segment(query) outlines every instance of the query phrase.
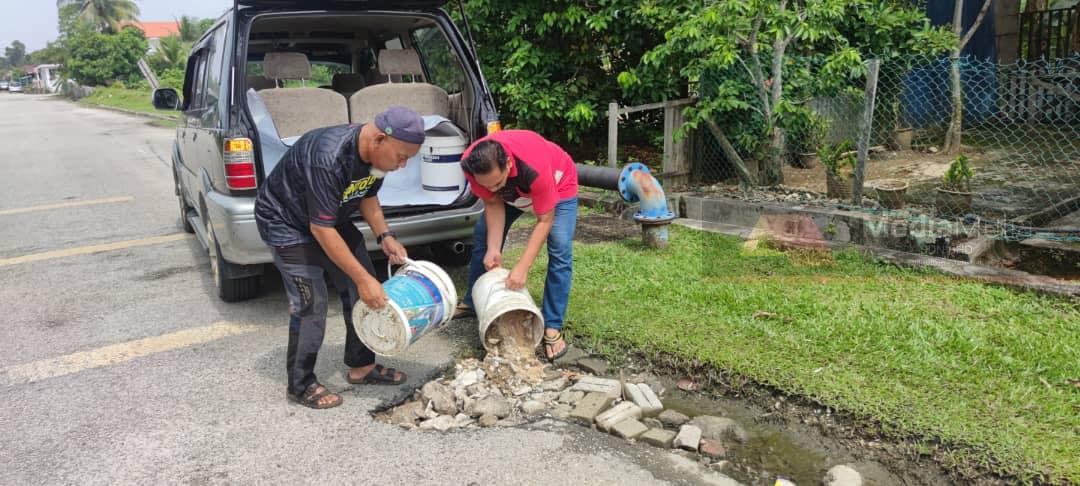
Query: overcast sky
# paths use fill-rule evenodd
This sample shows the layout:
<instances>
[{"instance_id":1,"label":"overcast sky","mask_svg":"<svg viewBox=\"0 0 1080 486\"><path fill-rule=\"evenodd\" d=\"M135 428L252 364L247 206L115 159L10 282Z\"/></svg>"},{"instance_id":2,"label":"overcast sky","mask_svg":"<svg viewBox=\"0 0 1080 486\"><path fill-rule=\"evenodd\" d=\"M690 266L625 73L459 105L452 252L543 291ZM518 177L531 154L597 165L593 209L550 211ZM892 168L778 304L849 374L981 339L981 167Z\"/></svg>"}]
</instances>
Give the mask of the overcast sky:
<instances>
[{"instance_id":1,"label":"overcast sky","mask_svg":"<svg viewBox=\"0 0 1080 486\"><path fill-rule=\"evenodd\" d=\"M44 47L47 42L57 39L57 13L55 0L0 0L0 48L10 46L12 41L19 40L27 46L27 53ZM212 17L216 18L232 5L232 0L136 0L141 13L140 20L147 21L167 21L185 15L201 18Z\"/></svg>"}]
</instances>

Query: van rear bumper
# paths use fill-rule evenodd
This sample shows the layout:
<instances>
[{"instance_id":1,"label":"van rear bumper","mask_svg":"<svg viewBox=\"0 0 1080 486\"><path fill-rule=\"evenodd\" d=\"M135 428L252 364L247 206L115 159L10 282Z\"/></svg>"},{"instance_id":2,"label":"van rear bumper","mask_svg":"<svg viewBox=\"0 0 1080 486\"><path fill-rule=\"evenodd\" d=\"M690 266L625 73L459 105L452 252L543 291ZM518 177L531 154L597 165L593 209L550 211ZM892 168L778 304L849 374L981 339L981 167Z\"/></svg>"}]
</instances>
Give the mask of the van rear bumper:
<instances>
[{"instance_id":1,"label":"van rear bumper","mask_svg":"<svg viewBox=\"0 0 1080 486\"><path fill-rule=\"evenodd\" d=\"M246 265L269 263L273 261L269 248L262 240L257 229L254 214L254 197L234 197L212 191L206 195L206 205L223 257L231 263ZM388 218L388 224L398 237L399 241L407 247L421 246L444 242L457 241L471 243L474 225L483 214L483 203L478 199L471 207L436 211L413 215ZM366 248L371 252L381 252L374 235L362 218L357 218L352 223L364 233Z\"/></svg>"}]
</instances>

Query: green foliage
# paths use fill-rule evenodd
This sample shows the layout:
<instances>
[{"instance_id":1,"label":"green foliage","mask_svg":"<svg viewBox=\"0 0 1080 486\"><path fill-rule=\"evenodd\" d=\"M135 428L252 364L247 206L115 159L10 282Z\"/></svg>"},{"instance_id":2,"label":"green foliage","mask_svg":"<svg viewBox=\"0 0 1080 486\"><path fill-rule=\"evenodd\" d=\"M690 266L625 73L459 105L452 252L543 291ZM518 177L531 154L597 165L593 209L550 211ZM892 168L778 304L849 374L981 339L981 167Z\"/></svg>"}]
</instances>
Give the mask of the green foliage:
<instances>
[{"instance_id":1,"label":"green foliage","mask_svg":"<svg viewBox=\"0 0 1080 486\"><path fill-rule=\"evenodd\" d=\"M171 35L159 39L157 47L155 51L148 59L148 63L155 73L161 73L166 70L175 69L183 71L186 65L186 61L191 48L190 42L185 42L181 36Z\"/></svg>"},{"instance_id":2,"label":"green foliage","mask_svg":"<svg viewBox=\"0 0 1080 486\"><path fill-rule=\"evenodd\" d=\"M570 342L614 352L633 351L692 372L716 371L724 383L755 382L855 415L857 420L904 442L916 435L932 446L929 456L944 452L962 459L961 470L970 465L999 472L1011 484L1075 484L1080 481L1080 392L1077 388L1080 308L1075 301L917 270L877 264L853 252L748 250L742 239L671 226L671 246L664 252L646 251L638 240L574 245L574 282L566 321ZM546 264L542 254L529 271L529 290L537 299L542 294ZM519 251L510 251L506 258L511 265Z\"/></svg>"},{"instance_id":3,"label":"green foliage","mask_svg":"<svg viewBox=\"0 0 1080 486\"><path fill-rule=\"evenodd\" d=\"M783 129L796 124L786 118L803 116L798 108L817 96L833 96L850 86L858 86L866 71L864 59L871 55L890 57L913 52L938 52L955 37L943 29L931 27L919 8L899 0L808 0L797 2L782 0L653 0L640 3L636 12L653 29L666 32L665 40L644 54L639 65L617 76L627 93L646 93L671 97L682 91L688 83L702 100L689 112L688 128L696 128L701 121L710 117L723 126L739 150L754 157L767 156L766 172L778 178L780 157L785 153Z\"/></svg>"},{"instance_id":4,"label":"green foliage","mask_svg":"<svg viewBox=\"0 0 1080 486\"><path fill-rule=\"evenodd\" d=\"M134 28L127 28L116 34L106 34L83 29L76 32L65 41L70 53L66 69L70 77L83 84L95 86L105 85L114 81L124 81L140 77L137 63L147 50L147 43L142 32Z\"/></svg>"},{"instance_id":5,"label":"green foliage","mask_svg":"<svg viewBox=\"0 0 1080 486\"><path fill-rule=\"evenodd\" d=\"M22 66L26 55L25 45L21 42L15 39L9 47L5 47L5 57L10 65L14 67Z\"/></svg>"},{"instance_id":6,"label":"green foliage","mask_svg":"<svg viewBox=\"0 0 1080 486\"><path fill-rule=\"evenodd\" d=\"M139 15L139 9L134 0L57 0L57 6L62 12L65 7L74 6L75 17L81 21L87 22L100 32L113 33L119 33L123 28L124 22L137 20Z\"/></svg>"},{"instance_id":7,"label":"green foliage","mask_svg":"<svg viewBox=\"0 0 1080 486\"><path fill-rule=\"evenodd\" d=\"M971 181L974 176L974 171L970 164L969 159L964 155L959 155L953 160L942 178L942 188L947 190L959 192L971 192Z\"/></svg>"},{"instance_id":8,"label":"green foliage","mask_svg":"<svg viewBox=\"0 0 1080 486\"><path fill-rule=\"evenodd\" d=\"M183 68L170 68L160 72L156 72L159 84L159 88L171 87L178 91L182 91L185 72Z\"/></svg>"},{"instance_id":9,"label":"green foliage","mask_svg":"<svg viewBox=\"0 0 1080 486\"><path fill-rule=\"evenodd\" d=\"M827 172L837 179L844 180L848 174L856 166L856 158L853 149L853 144L849 139L836 144L823 144L817 148L817 152L822 164Z\"/></svg>"},{"instance_id":10,"label":"green foliage","mask_svg":"<svg viewBox=\"0 0 1080 486\"><path fill-rule=\"evenodd\" d=\"M789 148L792 154L816 152L819 147L825 140L829 132L830 126L829 120L818 115L806 106L792 107L791 113L784 120L789 136Z\"/></svg>"},{"instance_id":11,"label":"green foliage","mask_svg":"<svg viewBox=\"0 0 1080 486\"><path fill-rule=\"evenodd\" d=\"M658 101L660 93L646 92L637 97L625 97L613 79L636 64L643 53L663 40L661 31L645 23L643 18L634 14L639 1L623 0L604 0L593 2L569 0L466 0L465 9L476 39L478 54L498 103L505 126L514 126L536 130L555 140L568 141L594 140L603 137L605 111L609 102L620 101L624 104Z\"/></svg>"}]
</instances>

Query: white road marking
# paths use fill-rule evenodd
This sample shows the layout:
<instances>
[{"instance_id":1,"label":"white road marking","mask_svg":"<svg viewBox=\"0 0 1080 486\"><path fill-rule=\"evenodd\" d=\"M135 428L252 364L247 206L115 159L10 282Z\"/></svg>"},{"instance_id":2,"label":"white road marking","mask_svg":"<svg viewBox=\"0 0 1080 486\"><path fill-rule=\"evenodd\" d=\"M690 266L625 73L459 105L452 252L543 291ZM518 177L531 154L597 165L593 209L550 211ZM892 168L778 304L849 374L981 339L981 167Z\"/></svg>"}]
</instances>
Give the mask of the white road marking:
<instances>
[{"instance_id":1,"label":"white road marking","mask_svg":"<svg viewBox=\"0 0 1080 486\"><path fill-rule=\"evenodd\" d=\"M53 204L26 207L0 210L0 216L19 214L30 212L49 210L70 208L94 205L130 202L135 198L131 196L123 196L119 197L113 197Z\"/></svg>"},{"instance_id":2,"label":"white road marking","mask_svg":"<svg viewBox=\"0 0 1080 486\"><path fill-rule=\"evenodd\" d=\"M0 267L45 260L125 249L136 247L153 245L183 240L192 236L184 233L175 234L101 244L34 253L12 258L0 259Z\"/></svg>"},{"instance_id":3,"label":"white road marking","mask_svg":"<svg viewBox=\"0 0 1080 486\"><path fill-rule=\"evenodd\" d=\"M191 346L227 337L251 332L261 328L255 325L220 321L208 326L184 330L169 334L105 346L95 349L8 367L0 369L0 385L19 385L67 375L87 370L123 363L144 356Z\"/></svg>"}]
</instances>

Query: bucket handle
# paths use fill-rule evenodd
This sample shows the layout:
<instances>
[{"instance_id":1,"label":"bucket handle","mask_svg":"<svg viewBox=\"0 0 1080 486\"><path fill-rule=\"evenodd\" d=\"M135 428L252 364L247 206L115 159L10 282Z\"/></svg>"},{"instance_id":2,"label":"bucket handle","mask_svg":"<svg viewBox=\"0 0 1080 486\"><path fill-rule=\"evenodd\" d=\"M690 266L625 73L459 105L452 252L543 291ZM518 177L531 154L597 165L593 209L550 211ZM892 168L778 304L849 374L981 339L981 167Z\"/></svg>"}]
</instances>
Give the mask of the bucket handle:
<instances>
[{"instance_id":1,"label":"bucket handle","mask_svg":"<svg viewBox=\"0 0 1080 486\"><path fill-rule=\"evenodd\" d=\"M387 262L387 274L388 278L393 276L392 265L388 257ZM410 265L411 264L415 265L417 262L409 258L405 258L405 262L402 266Z\"/></svg>"}]
</instances>

